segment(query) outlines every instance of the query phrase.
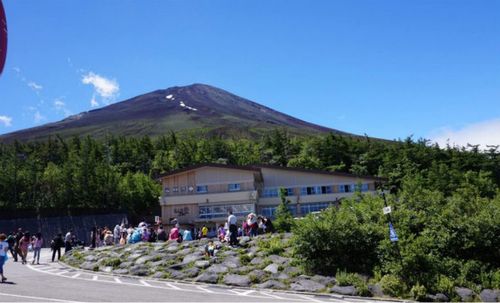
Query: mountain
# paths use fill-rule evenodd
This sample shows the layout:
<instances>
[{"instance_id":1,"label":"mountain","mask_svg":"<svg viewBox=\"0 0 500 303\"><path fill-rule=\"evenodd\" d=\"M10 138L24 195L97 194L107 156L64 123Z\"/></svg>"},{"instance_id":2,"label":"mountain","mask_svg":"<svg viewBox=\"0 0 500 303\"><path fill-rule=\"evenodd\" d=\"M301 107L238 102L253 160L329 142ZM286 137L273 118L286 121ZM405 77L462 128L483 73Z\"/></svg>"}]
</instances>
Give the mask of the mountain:
<instances>
[{"instance_id":1,"label":"mountain","mask_svg":"<svg viewBox=\"0 0 500 303\"><path fill-rule=\"evenodd\" d=\"M194 84L189 86L175 87L155 91L97 109L74 115L60 121L1 135L0 141L9 142L16 140L22 141L46 139L50 136L59 135L64 138L76 135L84 136L88 135L99 138L109 134L129 136L156 136L172 132L193 132L208 135L216 134L225 137L256 137L272 129L279 128L285 128L292 134L304 134L333 132L346 135L350 134L306 122L212 86L201 84Z\"/></svg>"}]
</instances>

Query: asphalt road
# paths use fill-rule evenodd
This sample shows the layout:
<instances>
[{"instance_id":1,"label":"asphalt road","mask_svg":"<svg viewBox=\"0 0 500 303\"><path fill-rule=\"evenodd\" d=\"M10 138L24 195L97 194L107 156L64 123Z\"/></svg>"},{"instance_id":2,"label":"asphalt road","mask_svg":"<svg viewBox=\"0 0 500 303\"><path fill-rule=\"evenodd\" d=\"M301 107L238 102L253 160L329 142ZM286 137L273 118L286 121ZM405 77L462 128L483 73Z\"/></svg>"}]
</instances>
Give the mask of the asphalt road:
<instances>
[{"instance_id":1,"label":"asphalt road","mask_svg":"<svg viewBox=\"0 0 500 303\"><path fill-rule=\"evenodd\" d=\"M8 281L0 285L0 302L243 302L247 303L254 302L357 302L367 301L365 299L345 299L338 297L314 296L281 292L263 291L250 289L228 288L206 285L176 282L167 282L155 280L130 278L91 273L72 269L58 263L50 263L49 250L43 250L40 265L23 265L10 258L4 268Z\"/></svg>"}]
</instances>

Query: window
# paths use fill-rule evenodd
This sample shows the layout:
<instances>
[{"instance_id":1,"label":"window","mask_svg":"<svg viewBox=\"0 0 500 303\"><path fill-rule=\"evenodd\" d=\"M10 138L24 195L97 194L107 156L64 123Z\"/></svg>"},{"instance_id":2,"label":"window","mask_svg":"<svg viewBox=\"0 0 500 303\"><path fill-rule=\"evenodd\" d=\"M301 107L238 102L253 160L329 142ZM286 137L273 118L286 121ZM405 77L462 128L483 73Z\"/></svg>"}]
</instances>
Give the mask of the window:
<instances>
[{"instance_id":1,"label":"window","mask_svg":"<svg viewBox=\"0 0 500 303\"><path fill-rule=\"evenodd\" d=\"M369 184L367 183L361 185L361 190L362 192L369 191Z\"/></svg>"},{"instance_id":2,"label":"window","mask_svg":"<svg viewBox=\"0 0 500 303\"><path fill-rule=\"evenodd\" d=\"M200 185L196 187L196 192L199 193L207 193L208 191L208 186L206 185Z\"/></svg>"},{"instance_id":3,"label":"window","mask_svg":"<svg viewBox=\"0 0 500 303\"><path fill-rule=\"evenodd\" d=\"M229 184L228 186L228 190L231 191L239 191L240 189L240 185L239 183L235 183L233 184Z\"/></svg>"},{"instance_id":4,"label":"window","mask_svg":"<svg viewBox=\"0 0 500 303\"><path fill-rule=\"evenodd\" d=\"M343 185L339 185L339 192L344 193L353 192L354 190L354 185L350 184L341 184Z\"/></svg>"},{"instance_id":5,"label":"window","mask_svg":"<svg viewBox=\"0 0 500 303\"><path fill-rule=\"evenodd\" d=\"M275 218L275 215L277 207L266 207L261 209L261 214L266 217ZM293 216L296 216L297 211L297 207L294 205L289 205L288 208Z\"/></svg>"},{"instance_id":6,"label":"window","mask_svg":"<svg viewBox=\"0 0 500 303\"><path fill-rule=\"evenodd\" d=\"M245 216L252 212L255 212L254 204L230 204L226 205L199 206L199 218L204 219L227 217L229 209L231 210L235 216Z\"/></svg>"},{"instance_id":7,"label":"window","mask_svg":"<svg viewBox=\"0 0 500 303\"><path fill-rule=\"evenodd\" d=\"M331 194L333 191L332 186L322 186L321 189L321 193L324 194Z\"/></svg>"},{"instance_id":8,"label":"window","mask_svg":"<svg viewBox=\"0 0 500 303\"><path fill-rule=\"evenodd\" d=\"M276 188L264 188L263 192L262 197L278 197L278 189Z\"/></svg>"},{"instance_id":9,"label":"window","mask_svg":"<svg viewBox=\"0 0 500 303\"><path fill-rule=\"evenodd\" d=\"M292 196L294 195L294 191L293 188L286 188L286 196Z\"/></svg>"},{"instance_id":10,"label":"window","mask_svg":"<svg viewBox=\"0 0 500 303\"><path fill-rule=\"evenodd\" d=\"M301 195L311 195L324 194L328 194L333 192L332 187L333 186L314 186L310 187L302 187L301 190Z\"/></svg>"},{"instance_id":11,"label":"window","mask_svg":"<svg viewBox=\"0 0 500 303\"><path fill-rule=\"evenodd\" d=\"M318 203L313 203L303 204L299 207L301 207L301 214L304 215L308 214L308 213L320 211L330 206L330 203L328 202L316 202Z\"/></svg>"}]
</instances>

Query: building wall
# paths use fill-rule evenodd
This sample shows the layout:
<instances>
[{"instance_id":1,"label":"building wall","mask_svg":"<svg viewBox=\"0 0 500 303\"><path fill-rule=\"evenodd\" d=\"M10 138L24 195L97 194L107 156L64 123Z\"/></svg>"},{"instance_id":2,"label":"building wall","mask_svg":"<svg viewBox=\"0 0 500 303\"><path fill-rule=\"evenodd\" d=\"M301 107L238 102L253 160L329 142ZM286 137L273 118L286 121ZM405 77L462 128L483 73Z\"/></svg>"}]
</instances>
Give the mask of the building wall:
<instances>
[{"instance_id":1,"label":"building wall","mask_svg":"<svg viewBox=\"0 0 500 303\"><path fill-rule=\"evenodd\" d=\"M262 173L264 181L264 187L294 187L326 185L335 185L351 183L357 183L358 181L374 183L369 179L365 180L354 177L331 175L309 172L302 172L289 170L266 168L262 168Z\"/></svg>"}]
</instances>

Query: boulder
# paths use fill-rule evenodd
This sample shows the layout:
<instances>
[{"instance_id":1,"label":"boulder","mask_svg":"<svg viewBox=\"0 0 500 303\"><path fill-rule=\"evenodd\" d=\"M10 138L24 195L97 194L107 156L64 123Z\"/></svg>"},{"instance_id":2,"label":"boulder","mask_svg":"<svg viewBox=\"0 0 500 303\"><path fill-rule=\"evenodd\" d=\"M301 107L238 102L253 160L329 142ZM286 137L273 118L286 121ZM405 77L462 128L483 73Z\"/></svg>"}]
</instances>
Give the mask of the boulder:
<instances>
[{"instance_id":1,"label":"boulder","mask_svg":"<svg viewBox=\"0 0 500 303\"><path fill-rule=\"evenodd\" d=\"M241 263L239 257L234 257L230 256L232 257L227 257L222 263L222 265L226 266L226 267L234 269L235 268L241 267Z\"/></svg>"},{"instance_id":2,"label":"boulder","mask_svg":"<svg viewBox=\"0 0 500 303\"><path fill-rule=\"evenodd\" d=\"M113 267L109 266L102 266L98 269L103 272L110 273L113 271Z\"/></svg>"},{"instance_id":3,"label":"boulder","mask_svg":"<svg viewBox=\"0 0 500 303\"><path fill-rule=\"evenodd\" d=\"M278 271L278 265L273 263L271 264L269 264L266 268L265 266L264 271L268 272L273 273L273 274L278 273L279 269Z\"/></svg>"},{"instance_id":4,"label":"boulder","mask_svg":"<svg viewBox=\"0 0 500 303\"><path fill-rule=\"evenodd\" d=\"M380 297L384 296L383 290L379 284L369 284L368 287L368 289L373 296L376 297Z\"/></svg>"},{"instance_id":5,"label":"boulder","mask_svg":"<svg viewBox=\"0 0 500 303\"><path fill-rule=\"evenodd\" d=\"M259 265L263 263L264 261L264 259L260 257L257 257L253 258L250 262L250 264L255 265Z\"/></svg>"},{"instance_id":6,"label":"boulder","mask_svg":"<svg viewBox=\"0 0 500 303\"><path fill-rule=\"evenodd\" d=\"M294 275L300 273L300 269L297 267L287 267L284 269L284 273L288 274L289 275Z\"/></svg>"},{"instance_id":7,"label":"boulder","mask_svg":"<svg viewBox=\"0 0 500 303\"><path fill-rule=\"evenodd\" d=\"M96 262L85 262L81 264L80 267L81 268L85 270L89 270L93 271L94 269L99 267L98 263Z\"/></svg>"},{"instance_id":8,"label":"boulder","mask_svg":"<svg viewBox=\"0 0 500 303\"><path fill-rule=\"evenodd\" d=\"M211 283L217 283L218 277L218 275L214 272L209 272L207 271L203 273L195 278L194 281L198 282Z\"/></svg>"},{"instance_id":9,"label":"boulder","mask_svg":"<svg viewBox=\"0 0 500 303\"><path fill-rule=\"evenodd\" d=\"M231 272L241 274L245 274L249 272L252 268L251 268L247 266L240 266L242 267L235 268L231 270Z\"/></svg>"},{"instance_id":10,"label":"boulder","mask_svg":"<svg viewBox=\"0 0 500 303\"><path fill-rule=\"evenodd\" d=\"M290 285L290 289L295 291L299 291L316 292L321 290L325 288L325 285L322 284L311 280L301 279Z\"/></svg>"},{"instance_id":11,"label":"boulder","mask_svg":"<svg viewBox=\"0 0 500 303\"><path fill-rule=\"evenodd\" d=\"M457 295L461 298L461 301L465 302L469 302L473 300L474 294L474 293L471 289L463 287L455 287L455 291Z\"/></svg>"},{"instance_id":12,"label":"boulder","mask_svg":"<svg viewBox=\"0 0 500 303\"><path fill-rule=\"evenodd\" d=\"M247 276L241 275L231 274L227 274L224 278L223 282L227 285L237 286L244 287L248 287L250 284L250 280Z\"/></svg>"},{"instance_id":13,"label":"boulder","mask_svg":"<svg viewBox=\"0 0 500 303\"><path fill-rule=\"evenodd\" d=\"M356 296L358 293L355 287L353 286L335 286L331 288L331 292L338 293L343 295Z\"/></svg>"},{"instance_id":14,"label":"boulder","mask_svg":"<svg viewBox=\"0 0 500 303\"><path fill-rule=\"evenodd\" d=\"M119 268L121 269L117 269L113 271L114 274L123 275L128 274L129 272L129 270L125 268Z\"/></svg>"},{"instance_id":15,"label":"boulder","mask_svg":"<svg viewBox=\"0 0 500 303\"><path fill-rule=\"evenodd\" d=\"M182 256L187 255L191 253L191 249L189 248L185 248L180 250L175 254L178 256ZM198 254L199 256L199 253Z\"/></svg>"},{"instance_id":16,"label":"boulder","mask_svg":"<svg viewBox=\"0 0 500 303\"><path fill-rule=\"evenodd\" d=\"M185 274L187 278L192 278L198 276L199 272L200 274L200 269L196 267L192 267L185 270L184 269L184 274Z\"/></svg>"},{"instance_id":17,"label":"boulder","mask_svg":"<svg viewBox=\"0 0 500 303\"><path fill-rule=\"evenodd\" d=\"M480 293L480 295L481 301L486 302L497 302L500 297L500 291L496 290L497 291L490 289L483 289Z\"/></svg>"},{"instance_id":18,"label":"boulder","mask_svg":"<svg viewBox=\"0 0 500 303\"><path fill-rule=\"evenodd\" d=\"M208 268L206 267L210 266L210 262L206 260L197 260L199 261L195 261L195 267L200 268Z\"/></svg>"},{"instance_id":19,"label":"boulder","mask_svg":"<svg viewBox=\"0 0 500 303\"><path fill-rule=\"evenodd\" d=\"M285 289L286 287L286 285L281 282L273 280L269 280L265 282L260 284L256 284L255 287L262 289Z\"/></svg>"},{"instance_id":20,"label":"boulder","mask_svg":"<svg viewBox=\"0 0 500 303\"><path fill-rule=\"evenodd\" d=\"M247 236L244 236L240 238L239 243L241 246L245 246L249 241L250 243L251 238Z\"/></svg>"},{"instance_id":21,"label":"boulder","mask_svg":"<svg viewBox=\"0 0 500 303\"><path fill-rule=\"evenodd\" d=\"M137 265L144 264L149 261L150 261L155 257L150 255L147 255L140 257L133 262Z\"/></svg>"},{"instance_id":22,"label":"boulder","mask_svg":"<svg viewBox=\"0 0 500 303\"><path fill-rule=\"evenodd\" d=\"M312 277L311 276L311 281L312 280L325 285L331 284L335 284L336 280L334 277L328 276L316 275Z\"/></svg>"},{"instance_id":23,"label":"boulder","mask_svg":"<svg viewBox=\"0 0 500 303\"><path fill-rule=\"evenodd\" d=\"M85 257L84 256L84 260L90 262L96 261L97 259L97 257L93 255L89 255Z\"/></svg>"},{"instance_id":24,"label":"boulder","mask_svg":"<svg viewBox=\"0 0 500 303\"><path fill-rule=\"evenodd\" d=\"M288 280L290 278L287 274L283 273L278 273L280 272L273 274L271 275L271 279L280 280Z\"/></svg>"},{"instance_id":25,"label":"boulder","mask_svg":"<svg viewBox=\"0 0 500 303\"><path fill-rule=\"evenodd\" d=\"M437 293L434 297L435 297L435 301L440 302L448 302L450 301L448 297L448 296L444 295L446 294L441 293Z\"/></svg>"},{"instance_id":26,"label":"boulder","mask_svg":"<svg viewBox=\"0 0 500 303\"><path fill-rule=\"evenodd\" d=\"M266 272L265 272L262 270L257 269L255 270L254 270L249 273L248 272L248 276L254 276L256 280L261 281L262 281L265 276L266 276Z\"/></svg>"},{"instance_id":27,"label":"boulder","mask_svg":"<svg viewBox=\"0 0 500 303\"><path fill-rule=\"evenodd\" d=\"M221 264L214 264L207 268L207 272L211 272L217 274L221 273L225 273L228 272L228 267L225 266Z\"/></svg>"},{"instance_id":28,"label":"boulder","mask_svg":"<svg viewBox=\"0 0 500 303\"><path fill-rule=\"evenodd\" d=\"M148 268L144 265L135 265L129 269L130 273L130 274L140 276L146 276L150 273L149 272Z\"/></svg>"},{"instance_id":29,"label":"boulder","mask_svg":"<svg viewBox=\"0 0 500 303\"><path fill-rule=\"evenodd\" d=\"M235 256L239 254L236 251L232 250L226 250L228 251L224 251L220 254L223 256Z\"/></svg>"},{"instance_id":30,"label":"boulder","mask_svg":"<svg viewBox=\"0 0 500 303\"><path fill-rule=\"evenodd\" d=\"M127 259L129 261L133 261L143 256L143 253L134 253L130 255Z\"/></svg>"},{"instance_id":31,"label":"boulder","mask_svg":"<svg viewBox=\"0 0 500 303\"><path fill-rule=\"evenodd\" d=\"M132 266L133 264L133 262L128 261L126 262L120 263L119 268L128 268Z\"/></svg>"},{"instance_id":32,"label":"boulder","mask_svg":"<svg viewBox=\"0 0 500 303\"><path fill-rule=\"evenodd\" d=\"M167 252L169 253L173 253L177 252L178 248L179 249L177 245L169 245L166 249Z\"/></svg>"},{"instance_id":33,"label":"boulder","mask_svg":"<svg viewBox=\"0 0 500 303\"><path fill-rule=\"evenodd\" d=\"M290 262L291 261L287 258L282 257L278 255L271 255L267 257L269 258L268 259L274 263L281 265L285 264Z\"/></svg>"},{"instance_id":34,"label":"boulder","mask_svg":"<svg viewBox=\"0 0 500 303\"><path fill-rule=\"evenodd\" d=\"M165 273L161 271L158 271L154 273L152 277L156 279L160 279L164 278L166 274Z\"/></svg>"},{"instance_id":35,"label":"boulder","mask_svg":"<svg viewBox=\"0 0 500 303\"><path fill-rule=\"evenodd\" d=\"M182 263L185 264L186 264L200 260L203 257L198 253L194 253L192 254L186 255L183 259Z\"/></svg>"},{"instance_id":36,"label":"boulder","mask_svg":"<svg viewBox=\"0 0 500 303\"><path fill-rule=\"evenodd\" d=\"M169 269L167 271L172 279L182 279L186 278L187 275L183 272L178 270Z\"/></svg>"}]
</instances>

